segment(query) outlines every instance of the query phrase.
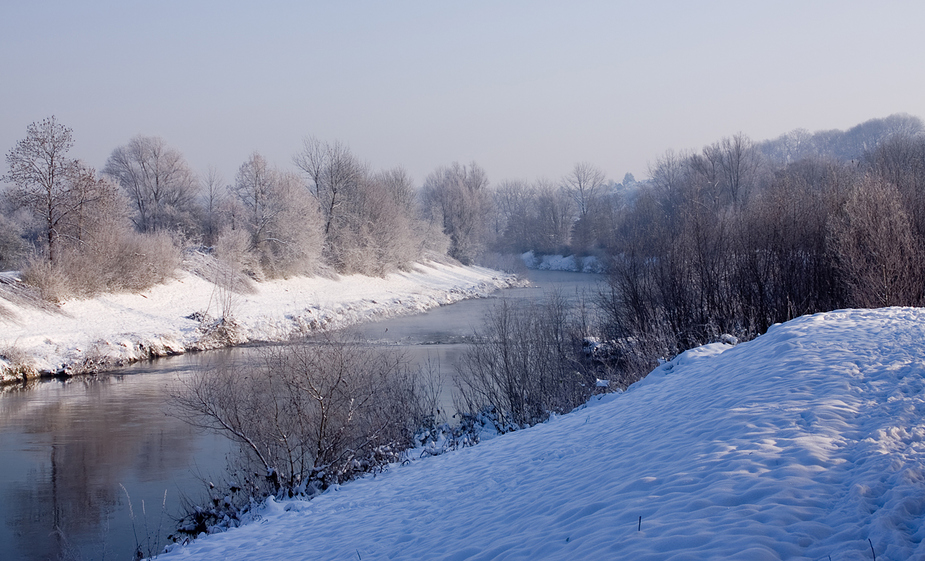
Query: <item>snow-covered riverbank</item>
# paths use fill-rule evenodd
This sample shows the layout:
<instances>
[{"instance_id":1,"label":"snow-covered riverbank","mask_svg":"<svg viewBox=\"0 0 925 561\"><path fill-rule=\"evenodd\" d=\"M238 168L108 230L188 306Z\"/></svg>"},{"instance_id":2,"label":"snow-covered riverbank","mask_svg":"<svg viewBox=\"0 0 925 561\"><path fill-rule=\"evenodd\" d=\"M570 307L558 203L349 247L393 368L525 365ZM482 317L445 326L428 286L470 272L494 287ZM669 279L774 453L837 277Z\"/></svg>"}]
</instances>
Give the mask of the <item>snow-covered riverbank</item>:
<instances>
[{"instance_id":1,"label":"snow-covered riverbank","mask_svg":"<svg viewBox=\"0 0 925 561\"><path fill-rule=\"evenodd\" d=\"M58 306L40 307L20 299L5 299L0 295L0 381L21 379L24 372L31 376L42 373L94 371L146 358L253 341L278 341L324 328L336 328L397 315L416 313L468 298L481 297L518 282L514 277L490 269L428 262L409 272L394 273L382 278L354 275L337 278L302 277L253 283L250 291L234 293L187 271L179 272L176 279L137 294L109 294L86 300L69 300ZM223 313L230 321L218 322Z\"/></svg>"},{"instance_id":2,"label":"snow-covered riverbank","mask_svg":"<svg viewBox=\"0 0 925 561\"><path fill-rule=\"evenodd\" d=\"M158 558L165 560L374 559L620 559L647 560L688 559L924 559L925 550L925 309L893 308L881 310L849 310L807 316L775 327L756 340L735 346L718 343L683 353L622 394L609 394L568 415L455 452L421 460L335 488L310 501L268 502L253 522L218 535L205 536Z\"/></svg>"}]
</instances>

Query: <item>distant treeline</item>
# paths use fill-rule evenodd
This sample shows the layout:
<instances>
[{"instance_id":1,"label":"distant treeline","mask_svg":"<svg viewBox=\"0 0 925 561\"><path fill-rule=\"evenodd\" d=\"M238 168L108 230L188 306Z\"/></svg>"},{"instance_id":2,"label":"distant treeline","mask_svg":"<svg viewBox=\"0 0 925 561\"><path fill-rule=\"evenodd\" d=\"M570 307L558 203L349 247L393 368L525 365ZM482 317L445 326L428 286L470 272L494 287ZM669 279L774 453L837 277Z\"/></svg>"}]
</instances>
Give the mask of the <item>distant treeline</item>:
<instances>
[{"instance_id":1,"label":"distant treeline","mask_svg":"<svg viewBox=\"0 0 925 561\"><path fill-rule=\"evenodd\" d=\"M741 135L726 138L695 153L662 155L650 169L651 179L621 206L602 245L609 260L609 287L599 296L610 338L623 342L625 361L636 360L644 372L659 358L732 334L743 341L763 332L771 325L805 314L846 307L919 306L925 304L925 130L920 119L901 115L862 124L846 133L797 131L757 145Z\"/></svg>"},{"instance_id":2,"label":"distant treeline","mask_svg":"<svg viewBox=\"0 0 925 561\"><path fill-rule=\"evenodd\" d=\"M115 148L100 172L67 156L74 142L72 131L52 117L28 126L25 138L7 152L0 213L0 269L19 269L51 299L114 290L136 290L165 279L180 265L182 248L195 246L257 279L326 272L379 275L406 267L426 256L447 255L464 263L498 263L492 255L526 252L594 255L610 264L611 286L606 299L611 336L626 337L655 332L665 350L689 347L725 331L747 336L794 315L836 307L918 304L922 301L921 246L925 228L923 123L917 117L898 115L872 120L846 131L794 132L757 144L740 133L693 152L665 152L648 169L649 180L637 181L629 173L617 184L591 163L579 163L562 179L491 183L477 163L441 165L418 187L402 167L375 172L343 144L308 137L293 158L294 171L284 171L254 152L228 183L213 170L197 175L179 152L158 137L138 136Z\"/></svg>"},{"instance_id":3,"label":"distant treeline","mask_svg":"<svg viewBox=\"0 0 925 561\"><path fill-rule=\"evenodd\" d=\"M620 186L608 181L590 165L579 165L560 184L503 183L494 190L494 250L535 250L597 256L607 264L608 275L598 291L566 309L558 296L537 303L497 305L482 328L480 342L467 352L456 379L464 402L458 407L472 416L488 411L504 430L543 421L550 412L565 413L597 391L595 378L607 379L609 387L625 387L647 374L660 361L703 343L752 339L773 324L805 314L845 307L918 306L925 304L925 128L919 118L902 115L867 122L846 132L831 131L811 134L798 130L771 141L756 144L741 134L719 140L697 152L665 153L649 168L649 180L635 183L629 175Z\"/></svg>"}]
</instances>

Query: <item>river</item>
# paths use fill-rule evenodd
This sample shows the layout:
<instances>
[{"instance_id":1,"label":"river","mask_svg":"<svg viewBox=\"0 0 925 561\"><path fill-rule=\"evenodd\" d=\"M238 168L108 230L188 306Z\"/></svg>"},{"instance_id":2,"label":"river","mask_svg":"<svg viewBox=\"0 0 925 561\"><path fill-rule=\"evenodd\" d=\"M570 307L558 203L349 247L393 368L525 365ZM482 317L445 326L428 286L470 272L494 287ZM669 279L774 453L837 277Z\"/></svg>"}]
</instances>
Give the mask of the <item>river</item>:
<instances>
[{"instance_id":1,"label":"river","mask_svg":"<svg viewBox=\"0 0 925 561\"><path fill-rule=\"evenodd\" d=\"M203 496L204 480L220 480L231 445L225 438L191 427L169 413L169 394L186 378L214 360L221 353L244 357L253 349L243 348L164 358L93 376L37 382L25 388L6 388L0 395L0 558L32 560L61 559L131 559L138 544L145 555L157 553L166 544L185 496L197 500ZM497 298L532 298L554 289L568 297L594 289L600 275L530 270L531 287L503 289L490 298L463 301L414 316L395 318L354 327L352 331L373 344L397 346L413 360L435 364L444 380L443 402L447 408L452 401L451 379L455 361Z\"/></svg>"}]
</instances>

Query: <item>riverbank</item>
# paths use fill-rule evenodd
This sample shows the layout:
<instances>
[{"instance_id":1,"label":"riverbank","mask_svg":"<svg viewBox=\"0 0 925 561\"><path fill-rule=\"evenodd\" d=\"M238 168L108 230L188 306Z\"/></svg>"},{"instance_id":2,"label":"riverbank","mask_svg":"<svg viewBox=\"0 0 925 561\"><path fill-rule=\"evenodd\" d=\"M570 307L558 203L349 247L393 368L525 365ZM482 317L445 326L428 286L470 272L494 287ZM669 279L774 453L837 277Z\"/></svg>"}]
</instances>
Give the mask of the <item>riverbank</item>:
<instances>
[{"instance_id":1,"label":"riverbank","mask_svg":"<svg viewBox=\"0 0 925 561\"><path fill-rule=\"evenodd\" d=\"M234 290L187 270L178 271L175 279L137 294L108 294L90 299L72 299L53 306L0 293L0 377L0 383L19 382L37 377L97 372L144 359L255 342L275 342L310 333L384 318L417 313L469 298L485 297L496 290L518 284L515 276L484 268L426 261L408 272L396 272L381 278L352 275L334 278L302 277L236 285ZM14 275L5 274L7 284L16 283Z\"/></svg>"},{"instance_id":2,"label":"riverbank","mask_svg":"<svg viewBox=\"0 0 925 561\"><path fill-rule=\"evenodd\" d=\"M267 501L244 526L200 537L186 546L171 545L160 560L391 559L810 559L925 559L925 484L925 424L921 412L925 407L925 309L889 308L880 310L844 310L807 316L776 326L753 341L733 346L719 342L689 351L664 364L622 394L608 394L567 415L454 452L420 460L331 489L312 500Z\"/></svg>"}]
</instances>

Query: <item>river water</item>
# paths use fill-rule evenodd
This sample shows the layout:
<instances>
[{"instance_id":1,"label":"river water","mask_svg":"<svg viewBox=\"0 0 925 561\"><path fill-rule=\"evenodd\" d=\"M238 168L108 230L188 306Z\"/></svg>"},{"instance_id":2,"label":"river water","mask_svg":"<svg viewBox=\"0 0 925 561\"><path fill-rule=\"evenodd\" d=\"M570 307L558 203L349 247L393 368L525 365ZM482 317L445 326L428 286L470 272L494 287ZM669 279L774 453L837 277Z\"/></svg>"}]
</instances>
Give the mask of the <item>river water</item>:
<instances>
[{"instance_id":1,"label":"river water","mask_svg":"<svg viewBox=\"0 0 925 561\"><path fill-rule=\"evenodd\" d=\"M184 379L224 355L244 357L253 349L243 348L180 356L132 365L109 373L71 379L42 381L25 388L5 388L0 395L0 558L33 560L82 559L131 560L139 544L144 555L156 554L166 543L185 496L196 501L204 496L204 480L220 480L232 445L223 437L194 428L169 414L169 396ZM530 287L501 290L490 298L463 301L416 316L406 316L358 326L351 331L374 344L399 347L413 361L430 362L444 379L442 400L447 408L452 401L452 374L456 360L497 298L539 298L552 289L568 297L593 290L601 276L565 272L529 271Z\"/></svg>"}]
</instances>

